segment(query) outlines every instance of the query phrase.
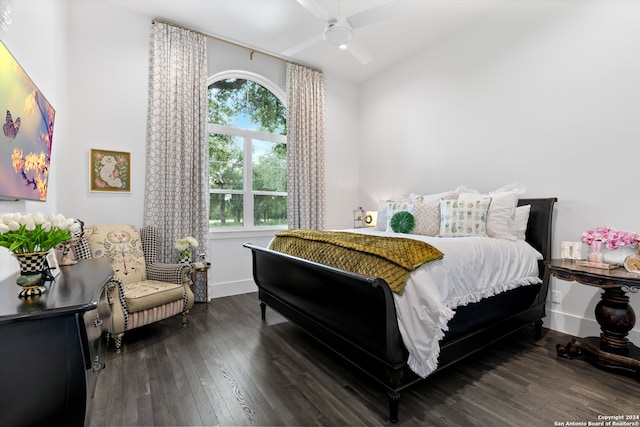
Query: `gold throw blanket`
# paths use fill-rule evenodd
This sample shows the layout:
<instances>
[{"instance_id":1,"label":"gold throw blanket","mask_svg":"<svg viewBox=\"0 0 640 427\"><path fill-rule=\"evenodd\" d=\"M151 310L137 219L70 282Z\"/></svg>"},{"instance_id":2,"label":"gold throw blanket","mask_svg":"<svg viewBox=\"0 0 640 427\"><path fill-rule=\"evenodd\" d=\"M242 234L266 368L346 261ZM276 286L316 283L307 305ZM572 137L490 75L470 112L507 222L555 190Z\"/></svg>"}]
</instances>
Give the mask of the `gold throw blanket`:
<instances>
[{"instance_id":1,"label":"gold throw blanket","mask_svg":"<svg viewBox=\"0 0 640 427\"><path fill-rule=\"evenodd\" d=\"M440 259L444 256L439 250L427 243L413 239L362 234L345 232L314 230L289 230L277 233L275 238L270 245L270 249L347 271L368 276L382 278L387 282L393 292L402 295L411 271L428 262Z\"/></svg>"}]
</instances>

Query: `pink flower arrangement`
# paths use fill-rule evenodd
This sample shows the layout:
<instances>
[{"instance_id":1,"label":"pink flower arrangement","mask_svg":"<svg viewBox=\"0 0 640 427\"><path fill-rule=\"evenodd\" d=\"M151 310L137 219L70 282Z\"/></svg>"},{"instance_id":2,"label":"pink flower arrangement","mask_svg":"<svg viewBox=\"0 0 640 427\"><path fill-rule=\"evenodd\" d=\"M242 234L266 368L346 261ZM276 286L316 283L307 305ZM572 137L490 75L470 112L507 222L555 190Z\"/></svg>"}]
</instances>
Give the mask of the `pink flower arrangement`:
<instances>
[{"instance_id":1,"label":"pink flower arrangement","mask_svg":"<svg viewBox=\"0 0 640 427\"><path fill-rule=\"evenodd\" d=\"M598 241L602 242L610 249L614 250L621 246L633 246L640 243L640 234L633 232L618 231L611 228L603 226L588 230L582 233L582 241L588 245Z\"/></svg>"}]
</instances>

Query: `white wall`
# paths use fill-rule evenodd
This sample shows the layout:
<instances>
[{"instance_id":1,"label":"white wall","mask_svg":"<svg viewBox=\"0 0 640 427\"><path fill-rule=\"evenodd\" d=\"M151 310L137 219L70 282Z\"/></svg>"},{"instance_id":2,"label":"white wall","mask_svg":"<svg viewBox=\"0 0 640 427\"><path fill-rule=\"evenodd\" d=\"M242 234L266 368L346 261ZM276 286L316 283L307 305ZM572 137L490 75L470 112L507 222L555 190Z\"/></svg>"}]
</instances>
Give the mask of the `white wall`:
<instances>
[{"instance_id":1,"label":"white wall","mask_svg":"<svg viewBox=\"0 0 640 427\"><path fill-rule=\"evenodd\" d=\"M12 1L13 20L7 32L0 31L0 38L36 85L56 110L50 169L48 198L46 202L18 201L0 201L0 213L19 212L37 212L71 214L60 207L59 196L64 189L63 172L68 163L63 154L69 144L69 120L67 112L68 101L67 92L67 50L65 29L67 24L66 4L44 0ZM19 271L18 264L5 248L0 248L0 280Z\"/></svg>"},{"instance_id":2,"label":"white wall","mask_svg":"<svg viewBox=\"0 0 640 427\"><path fill-rule=\"evenodd\" d=\"M61 205L68 214L81 218L88 224L114 221L143 225L145 163L149 33L152 17L137 15L116 7L95 2L68 2L69 17L68 30L69 62L69 107L67 112L71 122L70 147L65 154L67 161L63 176L64 188L59 191ZM356 88L327 76L327 190L328 199L327 225L335 228L348 226L357 197L357 169L350 166L357 132L356 109ZM211 233L208 253L214 266L209 274L210 296L216 297L254 290L249 251L241 246L248 241L262 245L269 243L272 233ZM131 193L102 193L89 191L89 151L92 147L131 152L132 170ZM210 41L209 63L211 75L228 70L242 70L260 74L284 91L284 63L259 54L250 59L248 51L219 42Z\"/></svg>"},{"instance_id":3,"label":"white wall","mask_svg":"<svg viewBox=\"0 0 640 427\"><path fill-rule=\"evenodd\" d=\"M141 226L143 221L145 167L146 155L146 137L148 58L150 20L98 2L74 2L68 2L69 8L68 42L69 50L69 107L67 113L72 124L70 136L70 148L66 154L67 164L63 180L67 186L60 193L61 202L66 209L88 224L111 223L126 223ZM89 178L89 153L91 148L131 152L131 193L91 192Z\"/></svg>"},{"instance_id":4,"label":"white wall","mask_svg":"<svg viewBox=\"0 0 640 427\"><path fill-rule=\"evenodd\" d=\"M584 2L560 1L549 2L520 1L505 4L483 19L367 82L360 88L362 160L359 179L362 199L369 209L375 208L378 199L412 191L425 193L446 190L462 184L486 191L514 181L522 181L528 188L527 197L558 197L554 231L554 256L559 257L561 240L578 241L583 230L602 225L629 231L640 231L640 200L629 187L637 180L636 162L640 157L640 102L640 56L636 54L640 41L640 2ZM599 290L585 286L552 279L552 289L562 293L562 304L551 304L546 326L576 335L598 335L599 328L594 319L594 308L599 299ZM640 342L640 328L636 326L631 339ZM640 308L640 295L632 295L632 305Z\"/></svg>"}]
</instances>

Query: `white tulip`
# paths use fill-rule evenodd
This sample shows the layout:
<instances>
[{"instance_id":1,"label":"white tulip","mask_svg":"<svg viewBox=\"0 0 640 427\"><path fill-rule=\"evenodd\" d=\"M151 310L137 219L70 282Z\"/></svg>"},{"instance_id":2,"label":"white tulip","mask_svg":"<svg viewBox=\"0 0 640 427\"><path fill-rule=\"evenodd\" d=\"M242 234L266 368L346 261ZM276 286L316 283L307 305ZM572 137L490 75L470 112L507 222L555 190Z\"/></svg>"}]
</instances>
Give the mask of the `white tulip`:
<instances>
[{"instance_id":1,"label":"white tulip","mask_svg":"<svg viewBox=\"0 0 640 427\"><path fill-rule=\"evenodd\" d=\"M36 223L35 222L31 216L26 216L24 217L23 217L25 228L28 231L34 231L36 227Z\"/></svg>"},{"instance_id":2,"label":"white tulip","mask_svg":"<svg viewBox=\"0 0 640 427\"><path fill-rule=\"evenodd\" d=\"M73 225L74 221L73 219L63 219L65 220L61 220L59 224L59 228L62 230L66 230L70 228Z\"/></svg>"},{"instance_id":3,"label":"white tulip","mask_svg":"<svg viewBox=\"0 0 640 427\"><path fill-rule=\"evenodd\" d=\"M20 229L20 224L16 221L14 220L10 220L7 224L10 230L12 231L16 231Z\"/></svg>"},{"instance_id":4,"label":"white tulip","mask_svg":"<svg viewBox=\"0 0 640 427\"><path fill-rule=\"evenodd\" d=\"M45 218L43 214L41 213L37 213L32 216L32 217L36 225L42 224L45 222Z\"/></svg>"},{"instance_id":5,"label":"white tulip","mask_svg":"<svg viewBox=\"0 0 640 427\"><path fill-rule=\"evenodd\" d=\"M0 216L0 222L2 222L6 224L9 222L7 221L13 220L15 215L12 213L7 213Z\"/></svg>"},{"instance_id":6,"label":"white tulip","mask_svg":"<svg viewBox=\"0 0 640 427\"><path fill-rule=\"evenodd\" d=\"M10 229L7 224L1 223L0 224L0 234L3 234L9 231L10 231Z\"/></svg>"}]
</instances>

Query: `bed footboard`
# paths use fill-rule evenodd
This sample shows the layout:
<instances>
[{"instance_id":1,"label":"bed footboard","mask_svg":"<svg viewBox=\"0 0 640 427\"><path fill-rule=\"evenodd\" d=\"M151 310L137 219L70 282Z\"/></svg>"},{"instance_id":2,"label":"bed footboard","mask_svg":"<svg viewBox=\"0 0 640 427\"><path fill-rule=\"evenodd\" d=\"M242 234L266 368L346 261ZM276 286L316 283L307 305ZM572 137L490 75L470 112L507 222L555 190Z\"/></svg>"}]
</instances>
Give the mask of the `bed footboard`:
<instances>
[{"instance_id":1,"label":"bed footboard","mask_svg":"<svg viewBox=\"0 0 640 427\"><path fill-rule=\"evenodd\" d=\"M404 366L408 355L397 326L395 306L390 288L382 279L359 275L297 258L248 243L244 245L252 251L254 280L258 286L260 301L276 310L310 334L379 380L385 372ZM385 385L395 389L398 385L391 381Z\"/></svg>"}]
</instances>

